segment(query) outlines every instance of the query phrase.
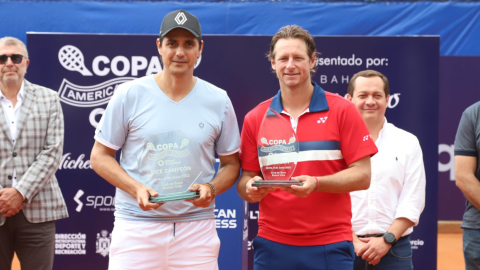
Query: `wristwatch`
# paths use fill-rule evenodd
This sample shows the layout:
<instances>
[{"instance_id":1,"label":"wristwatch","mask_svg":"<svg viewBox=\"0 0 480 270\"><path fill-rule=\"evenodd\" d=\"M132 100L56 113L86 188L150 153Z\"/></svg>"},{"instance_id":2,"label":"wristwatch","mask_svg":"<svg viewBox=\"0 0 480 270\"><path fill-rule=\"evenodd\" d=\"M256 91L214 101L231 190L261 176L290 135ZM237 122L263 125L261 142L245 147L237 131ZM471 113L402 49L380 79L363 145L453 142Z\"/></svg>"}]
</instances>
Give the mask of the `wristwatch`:
<instances>
[{"instance_id":1,"label":"wristwatch","mask_svg":"<svg viewBox=\"0 0 480 270\"><path fill-rule=\"evenodd\" d=\"M389 244L391 244L392 247L396 244L397 240L394 234L390 232L387 231L383 236L385 242Z\"/></svg>"}]
</instances>

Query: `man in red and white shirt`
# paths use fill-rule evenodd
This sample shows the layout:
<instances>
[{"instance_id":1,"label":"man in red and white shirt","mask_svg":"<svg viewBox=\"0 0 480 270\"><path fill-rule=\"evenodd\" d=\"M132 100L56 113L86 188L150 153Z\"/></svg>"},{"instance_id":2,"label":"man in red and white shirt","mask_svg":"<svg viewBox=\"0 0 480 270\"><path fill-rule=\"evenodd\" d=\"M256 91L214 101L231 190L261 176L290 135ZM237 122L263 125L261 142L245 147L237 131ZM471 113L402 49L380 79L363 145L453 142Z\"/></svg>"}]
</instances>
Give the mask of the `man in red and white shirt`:
<instances>
[{"instance_id":1,"label":"man in red and white shirt","mask_svg":"<svg viewBox=\"0 0 480 270\"><path fill-rule=\"evenodd\" d=\"M352 270L354 258L351 229L351 206L349 192L368 188L370 179L370 158L377 150L361 117L353 104L338 95L326 92L311 79L316 53L314 40L307 31L296 25L283 27L272 39L269 56L271 65L279 80L280 90L276 96L258 105L246 115L241 136L241 157L243 173L236 188L242 198L252 203L259 202L259 232L253 243L254 251L254 270L275 269L321 269ZM254 180L262 180L257 150L257 137L262 120L268 108L271 108L291 123L299 142L299 159L292 178L302 182L302 186L292 186L278 189L252 186Z\"/></svg>"},{"instance_id":2,"label":"man in red and white shirt","mask_svg":"<svg viewBox=\"0 0 480 270\"><path fill-rule=\"evenodd\" d=\"M396 127L392 124L387 122L385 115L389 97L389 84L387 78L379 72L371 70L365 70L354 75L349 84L347 98L354 103L362 116L378 149L378 153L371 159L371 184L368 190L352 192L352 224L355 252L357 256L355 260L355 270L366 269L413 269L412 258L412 252L409 236L418 223L425 204L425 187L426 183L422 152L418 139L412 134Z\"/></svg>"}]
</instances>

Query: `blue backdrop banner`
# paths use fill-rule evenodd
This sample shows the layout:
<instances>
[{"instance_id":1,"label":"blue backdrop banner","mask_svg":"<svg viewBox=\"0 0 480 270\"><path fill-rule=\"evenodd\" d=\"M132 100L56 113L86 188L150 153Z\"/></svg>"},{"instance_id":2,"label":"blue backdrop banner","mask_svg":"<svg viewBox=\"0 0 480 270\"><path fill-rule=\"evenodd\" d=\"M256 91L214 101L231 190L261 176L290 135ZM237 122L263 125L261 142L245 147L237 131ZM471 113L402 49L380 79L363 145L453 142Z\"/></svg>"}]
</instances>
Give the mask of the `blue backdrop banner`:
<instances>
[{"instance_id":1,"label":"blue backdrop banner","mask_svg":"<svg viewBox=\"0 0 480 270\"><path fill-rule=\"evenodd\" d=\"M281 27L288 24L297 24L305 28L313 35L356 35L379 36L410 35L441 35L441 55L480 55L480 25L477 18L480 13L480 3L475 1L463 2L448 1L436 2L429 1L405 2L399 1L375 3L345 2L275 1L246 1L234 2L228 1L218 2L196 1L181 2L173 1L36 1L32 0L26 1L2 0L0 4L0 16L6 23L0 30L0 36L14 36L24 40L27 31L45 32L157 34L163 17L169 12L179 9L184 9L199 17L203 34L240 35L272 35ZM18 10L22 11L22 19L18 20Z\"/></svg>"},{"instance_id":2,"label":"blue backdrop banner","mask_svg":"<svg viewBox=\"0 0 480 270\"><path fill-rule=\"evenodd\" d=\"M94 142L94 130L110 98L118 84L132 79L161 71L161 65L155 43L156 35L100 35L78 34L43 34L29 33L27 39L31 62L26 79L35 83L49 87L59 92L66 121L66 131L64 155L57 175L69 209L70 218L57 222L55 269L105 269L108 261L108 250L113 226L114 188L90 169L89 154ZM392 95L387 114L388 121L414 134L419 138L423 151L427 177L427 202L419 224L412 236L415 268L436 270L437 215L438 105L439 37L315 37L317 49L322 53L317 61L318 71L313 79L326 90L344 96L351 76L360 70L375 69L385 74L390 81ZM205 48L194 74L226 90L232 101L241 127L246 113L260 102L274 95L279 90L278 81L271 71L270 64L265 57L271 37L267 36L204 36ZM257 206L244 204L233 188L218 197L216 208L217 227L222 243L219 260L221 269L247 269L251 254L248 250L256 230Z\"/></svg>"}]
</instances>

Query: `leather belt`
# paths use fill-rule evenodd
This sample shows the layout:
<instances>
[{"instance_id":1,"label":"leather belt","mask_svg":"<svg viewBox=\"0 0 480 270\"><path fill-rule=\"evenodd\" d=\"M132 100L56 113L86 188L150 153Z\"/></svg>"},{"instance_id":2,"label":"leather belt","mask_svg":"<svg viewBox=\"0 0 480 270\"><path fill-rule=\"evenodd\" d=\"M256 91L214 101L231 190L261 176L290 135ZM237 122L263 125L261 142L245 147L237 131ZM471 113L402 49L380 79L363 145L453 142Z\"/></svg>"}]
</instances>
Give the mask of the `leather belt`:
<instances>
[{"instance_id":1,"label":"leather belt","mask_svg":"<svg viewBox=\"0 0 480 270\"><path fill-rule=\"evenodd\" d=\"M357 235L358 238L362 238L375 237L383 237L384 234L367 234L365 235ZM404 239L410 237L410 234L403 236L398 239L397 241L403 240Z\"/></svg>"}]
</instances>

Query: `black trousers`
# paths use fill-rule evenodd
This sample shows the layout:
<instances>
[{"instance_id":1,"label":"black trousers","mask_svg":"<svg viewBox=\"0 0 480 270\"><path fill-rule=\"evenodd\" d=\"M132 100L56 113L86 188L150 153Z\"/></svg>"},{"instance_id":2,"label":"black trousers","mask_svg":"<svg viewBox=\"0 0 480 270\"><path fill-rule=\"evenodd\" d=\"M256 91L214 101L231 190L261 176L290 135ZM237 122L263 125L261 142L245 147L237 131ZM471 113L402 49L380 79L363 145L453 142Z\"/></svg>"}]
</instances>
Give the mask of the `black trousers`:
<instances>
[{"instance_id":1,"label":"black trousers","mask_svg":"<svg viewBox=\"0 0 480 270\"><path fill-rule=\"evenodd\" d=\"M27 221L22 210L19 213L6 219L4 225L0 226L0 269L11 269L14 253L16 253L21 265L21 270L52 270L53 264L55 241L55 221L51 221L43 223L31 223Z\"/></svg>"}]
</instances>

